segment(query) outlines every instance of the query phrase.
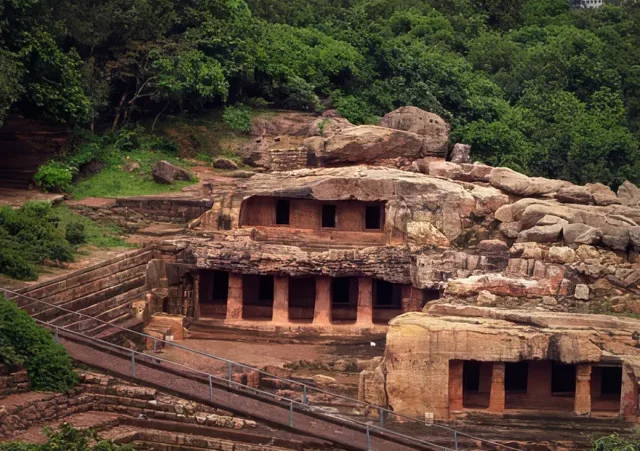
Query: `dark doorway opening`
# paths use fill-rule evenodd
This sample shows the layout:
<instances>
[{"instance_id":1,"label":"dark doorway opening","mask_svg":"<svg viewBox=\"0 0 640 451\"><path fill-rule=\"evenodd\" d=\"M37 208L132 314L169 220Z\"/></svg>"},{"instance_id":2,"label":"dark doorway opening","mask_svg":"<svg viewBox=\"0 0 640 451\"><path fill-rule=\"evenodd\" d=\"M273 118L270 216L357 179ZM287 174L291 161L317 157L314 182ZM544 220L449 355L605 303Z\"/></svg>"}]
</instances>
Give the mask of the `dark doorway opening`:
<instances>
[{"instance_id":1,"label":"dark doorway opening","mask_svg":"<svg viewBox=\"0 0 640 451\"><path fill-rule=\"evenodd\" d=\"M491 379L492 363L488 362L470 361L463 361L463 407L468 408L487 408L489 405Z\"/></svg>"},{"instance_id":2,"label":"dark doorway opening","mask_svg":"<svg viewBox=\"0 0 640 451\"><path fill-rule=\"evenodd\" d=\"M208 270L202 270L200 273L199 291L200 313L200 317L215 318L225 318L228 295L228 286L229 276L228 272Z\"/></svg>"},{"instance_id":3,"label":"dark doorway opening","mask_svg":"<svg viewBox=\"0 0 640 451\"><path fill-rule=\"evenodd\" d=\"M326 205L322 205L322 228L336 228L336 205L324 204Z\"/></svg>"},{"instance_id":4,"label":"dark doorway opening","mask_svg":"<svg viewBox=\"0 0 640 451\"><path fill-rule=\"evenodd\" d=\"M526 393L528 384L528 375L529 367L528 362L524 361L520 362L509 362L505 363L505 391L515 393Z\"/></svg>"},{"instance_id":5,"label":"dark doorway opening","mask_svg":"<svg viewBox=\"0 0 640 451\"><path fill-rule=\"evenodd\" d=\"M315 278L311 277L293 277L289 279L289 317L291 321L312 322L314 317L316 291Z\"/></svg>"},{"instance_id":6,"label":"dark doorway opening","mask_svg":"<svg viewBox=\"0 0 640 451\"><path fill-rule=\"evenodd\" d=\"M576 382L576 366L571 364L565 364L554 362L552 364L552 395L571 395L575 394Z\"/></svg>"},{"instance_id":7,"label":"dark doorway opening","mask_svg":"<svg viewBox=\"0 0 640 451\"><path fill-rule=\"evenodd\" d=\"M252 275L243 275L243 319L266 320L271 320L273 315L274 285L274 276Z\"/></svg>"},{"instance_id":8,"label":"dark doorway opening","mask_svg":"<svg viewBox=\"0 0 640 451\"><path fill-rule=\"evenodd\" d=\"M373 323L386 324L394 317L402 313L402 286L399 284L394 284L386 281L374 279L373 282Z\"/></svg>"},{"instance_id":9,"label":"dark doorway opening","mask_svg":"<svg viewBox=\"0 0 640 451\"><path fill-rule=\"evenodd\" d=\"M381 229L381 207L378 205L370 205L365 207L365 229L372 230L377 230Z\"/></svg>"},{"instance_id":10,"label":"dark doorway opening","mask_svg":"<svg viewBox=\"0 0 640 451\"><path fill-rule=\"evenodd\" d=\"M602 395L611 395L620 396L622 389L622 367L601 367L602 374L601 379L601 391Z\"/></svg>"},{"instance_id":11,"label":"dark doorway opening","mask_svg":"<svg viewBox=\"0 0 640 451\"><path fill-rule=\"evenodd\" d=\"M423 289L422 292L422 299L421 303L420 308L421 309L428 303L432 301L440 299L440 290L438 289Z\"/></svg>"},{"instance_id":12,"label":"dark doorway opening","mask_svg":"<svg viewBox=\"0 0 640 451\"><path fill-rule=\"evenodd\" d=\"M290 200L280 199L276 201L276 225L288 225L290 222Z\"/></svg>"},{"instance_id":13,"label":"dark doorway opening","mask_svg":"<svg viewBox=\"0 0 640 451\"><path fill-rule=\"evenodd\" d=\"M357 315L358 278L349 277L332 278L331 290L332 298L332 322L345 324L350 323L356 323Z\"/></svg>"}]
</instances>

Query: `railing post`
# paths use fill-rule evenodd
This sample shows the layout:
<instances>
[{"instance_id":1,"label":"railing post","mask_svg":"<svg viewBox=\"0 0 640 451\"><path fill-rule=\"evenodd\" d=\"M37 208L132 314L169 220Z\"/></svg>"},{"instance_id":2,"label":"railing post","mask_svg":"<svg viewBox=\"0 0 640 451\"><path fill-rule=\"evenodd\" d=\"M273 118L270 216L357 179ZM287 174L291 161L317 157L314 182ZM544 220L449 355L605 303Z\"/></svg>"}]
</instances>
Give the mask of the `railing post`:
<instances>
[{"instance_id":1,"label":"railing post","mask_svg":"<svg viewBox=\"0 0 640 451\"><path fill-rule=\"evenodd\" d=\"M59 343L59 331L58 327L55 327L54 338L55 342L58 343Z\"/></svg>"},{"instance_id":2,"label":"railing post","mask_svg":"<svg viewBox=\"0 0 640 451\"><path fill-rule=\"evenodd\" d=\"M384 428L384 411L381 407L377 410L379 410L379 413L380 427Z\"/></svg>"},{"instance_id":3,"label":"railing post","mask_svg":"<svg viewBox=\"0 0 640 451\"><path fill-rule=\"evenodd\" d=\"M455 451L458 451L459 449L458 444L457 431L454 431L454 437Z\"/></svg>"},{"instance_id":4,"label":"railing post","mask_svg":"<svg viewBox=\"0 0 640 451\"><path fill-rule=\"evenodd\" d=\"M289 419L289 427L293 427L293 403L291 400L290 404Z\"/></svg>"},{"instance_id":5,"label":"railing post","mask_svg":"<svg viewBox=\"0 0 640 451\"><path fill-rule=\"evenodd\" d=\"M157 340L158 339L154 338L153 343L153 353L156 354L157 354Z\"/></svg>"},{"instance_id":6,"label":"railing post","mask_svg":"<svg viewBox=\"0 0 640 451\"><path fill-rule=\"evenodd\" d=\"M213 402L213 392L212 379L212 375L209 374L209 378L208 376L209 382L209 386L210 402Z\"/></svg>"},{"instance_id":7,"label":"railing post","mask_svg":"<svg viewBox=\"0 0 640 451\"><path fill-rule=\"evenodd\" d=\"M307 390L307 386L305 385L303 385L303 404L308 404Z\"/></svg>"},{"instance_id":8,"label":"railing post","mask_svg":"<svg viewBox=\"0 0 640 451\"><path fill-rule=\"evenodd\" d=\"M368 451L372 450L371 449L370 432L369 426L367 423L366 430L367 450Z\"/></svg>"},{"instance_id":9,"label":"railing post","mask_svg":"<svg viewBox=\"0 0 640 451\"><path fill-rule=\"evenodd\" d=\"M135 351L132 350L131 355L131 369L132 377L136 377L135 357Z\"/></svg>"},{"instance_id":10,"label":"railing post","mask_svg":"<svg viewBox=\"0 0 640 451\"><path fill-rule=\"evenodd\" d=\"M228 388L232 387L231 386L232 374L232 365L231 361L228 361Z\"/></svg>"}]
</instances>

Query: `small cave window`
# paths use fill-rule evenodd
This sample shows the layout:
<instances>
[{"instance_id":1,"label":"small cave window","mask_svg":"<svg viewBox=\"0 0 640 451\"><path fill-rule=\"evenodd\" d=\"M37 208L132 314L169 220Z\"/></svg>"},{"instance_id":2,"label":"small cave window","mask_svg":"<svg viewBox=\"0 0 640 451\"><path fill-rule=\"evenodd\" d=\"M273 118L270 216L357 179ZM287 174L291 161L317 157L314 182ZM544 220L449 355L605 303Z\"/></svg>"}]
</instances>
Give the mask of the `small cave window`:
<instances>
[{"instance_id":1,"label":"small cave window","mask_svg":"<svg viewBox=\"0 0 640 451\"><path fill-rule=\"evenodd\" d=\"M276 201L276 224L281 225L288 225L290 222L290 201L288 200L281 199Z\"/></svg>"},{"instance_id":2,"label":"small cave window","mask_svg":"<svg viewBox=\"0 0 640 451\"><path fill-rule=\"evenodd\" d=\"M322 206L322 228L336 228L336 205L326 204Z\"/></svg>"},{"instance_id":3,"label":"small cave window","mask_svg":"<svg viewBox=\"0 0 640 451\"><path fill-rule=\"evenodd\" d=\"M369 205L371 206L366 206L365 211L365 228L371 230L375 229L379 230L381 227L381 207L378 205Z\"/></svg>"},{"instance_id":4,"label":"small cave window","mask_svg":"<svg viewBox=\"0 0 640 451\"><path fill-rule=\"evenodd\" d=\"M508 392L515 392L526 393L528 382L528 362L523 361L521 362L509 362L505 363L505 390Z\"/></svg>"}]
</instances>

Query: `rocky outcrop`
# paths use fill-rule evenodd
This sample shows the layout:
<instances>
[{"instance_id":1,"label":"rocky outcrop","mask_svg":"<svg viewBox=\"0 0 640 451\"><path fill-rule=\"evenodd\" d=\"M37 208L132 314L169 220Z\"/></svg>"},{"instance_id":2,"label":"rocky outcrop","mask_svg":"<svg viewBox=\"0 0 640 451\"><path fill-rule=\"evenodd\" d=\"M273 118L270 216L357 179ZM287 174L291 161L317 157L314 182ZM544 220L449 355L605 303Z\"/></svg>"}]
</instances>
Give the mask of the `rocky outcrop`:
<instances>
[{"instance_id":1,"label":"rocky outcrop","mask_svg":"<svg viewBox=\"0 0 640 451\"><path fill-rule=\"evenodd\" d=\"M419 135L423 138L424 155L445 157L447 153L450 127L448 123L438 115L420 109L416 107L406 106L393 111L385 115L382 120L380 126L405 131Z\"/></svg>"},{"instance_id":2,"label":"rocky outcrop","mask_svg":"<svg viewBox=\"0 0 640 451\"><path fill-rule=\"evenodd\" d=\"M346 129L327 138L317 137L307 139L304 144L307 149L315 154L319 164L323 166L332 166L354 164L371 164L386 160L395 159L400 157L414 160L423 157L425 153L423 140L418 134L388 128L373 126L359 126Z\"/></svg>"},{"instance_id":3,"label":"rocky outcrop","mask_svg":"<svg viewBox=\"0 0 640 451\"><path fill-rule=\"evenodd\" d=\"M508 193L523 197L537 197L556 192L571 185L567 182L536 177L530 177L507 168L496 168L491 171L490 180L491 185Z\"/></svg>"},{"instance_id":4,"label":"rocky outcrop","mask_svg":"<svg viewBox=\"0 0 640 451\"><path fill-rule=\"evenodd\" d=\"M192 178L191 174L187 171L164 160L160 160L152 167L152 174L155 181L159 183L170 184L177 180L190 181Z\"/></svg>"}]
</instances>

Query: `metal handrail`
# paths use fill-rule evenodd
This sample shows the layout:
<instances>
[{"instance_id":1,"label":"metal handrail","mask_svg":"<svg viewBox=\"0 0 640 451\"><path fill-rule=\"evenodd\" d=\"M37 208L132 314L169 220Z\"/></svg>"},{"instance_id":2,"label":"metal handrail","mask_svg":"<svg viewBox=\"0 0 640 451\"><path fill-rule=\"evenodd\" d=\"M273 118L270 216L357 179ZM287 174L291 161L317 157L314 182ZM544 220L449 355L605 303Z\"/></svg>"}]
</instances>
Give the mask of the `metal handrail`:
<instances>
[{"instance_id":1,"label":"metal handrail","mask_svg":"<svg viewBox=\"0 0 640 451\"><path fill-rule=\"evenodd\" d=\"M435 427L453 433L457 448L457 437L463 437L512 451L519 451L515 448L469 434L435 422L429 423L416 418L395 412L384 407L373 404L344 395L327 391L295 380L284 378L257 368L185 346L117 325L83 313L70 310L63 307L4 288L0 287L0 291L32 301L21 308L29 306L36 302L40 303L67 313L86 318L119 330L153 340L155 349L158 342L192 353L219 361L227 363L228 367L228 379L230 379L233 366L259 373L286 383L299 386L303 391L303 400L306 400L309 392L316 392L355 403L365 409L378 411L380 422L380 429L388 432L392 432L384 426L384 419L391 415L404 420L431 427ZM92 339L93 337L67 329L68 325L63 327L34 318L38 322L58 330L62 330ZM103 340L95 339L113 346L117 346ZM192 368L185 367L192 371L203 372ZM177 365L184 366L176 362L171 362ZM345 419L341 417L331 416L335 418ZM153 357L158 360L170 361ZM11 296L10 300L16 299ZM211 376L217 378L219 376Z\"/></svg>"}]
</instances>

